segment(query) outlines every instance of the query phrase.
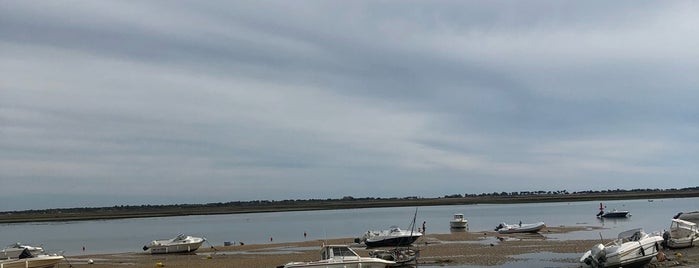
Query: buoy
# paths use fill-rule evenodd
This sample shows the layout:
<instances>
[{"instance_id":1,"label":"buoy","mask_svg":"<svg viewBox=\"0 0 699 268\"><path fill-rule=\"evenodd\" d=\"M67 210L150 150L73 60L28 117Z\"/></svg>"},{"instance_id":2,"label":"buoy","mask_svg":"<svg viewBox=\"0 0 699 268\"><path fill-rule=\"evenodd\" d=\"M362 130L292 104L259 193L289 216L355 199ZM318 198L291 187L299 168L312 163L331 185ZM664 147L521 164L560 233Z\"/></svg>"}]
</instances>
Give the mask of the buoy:
<instances>
[{"instance_id":1,"label":"buoy","mask_svg":"<svg viewBox=\"0 0 699 268\"><path fill-rule=\"evenodd\" d=\"M213 257L210 255L206 255L206 259L210 259Z\"/></svg>"},{"instance_id":2,"label":"buoy","mask_svg":"<svg viewBox=\"0 0 699 268\"><path fill-rule=\"evenodd\" d=\"M679 252L678 252L674 254L677 256L675 257L681 258L682 256L683 255Z\"/></svg>"},{"instance_id":3,"label":"buoy","mask_svg":"<svg viewBox=\"0 0 699 268\"><path fill-rule=\"evenodd\" d=\"M88 259L87 263L88 261L88 264L94 264L94 263L93 259Z\"/></svg>"},{"instance_id":4,"label":"buoy","mask_svg":"<svg viewBox=\"0 0 699 268\"><path fill-rule=\"evenodd\" d=\"M165 265L161 262L157 262L156 265L158 267L164 267Z\"/></svg>"}]
</instances>

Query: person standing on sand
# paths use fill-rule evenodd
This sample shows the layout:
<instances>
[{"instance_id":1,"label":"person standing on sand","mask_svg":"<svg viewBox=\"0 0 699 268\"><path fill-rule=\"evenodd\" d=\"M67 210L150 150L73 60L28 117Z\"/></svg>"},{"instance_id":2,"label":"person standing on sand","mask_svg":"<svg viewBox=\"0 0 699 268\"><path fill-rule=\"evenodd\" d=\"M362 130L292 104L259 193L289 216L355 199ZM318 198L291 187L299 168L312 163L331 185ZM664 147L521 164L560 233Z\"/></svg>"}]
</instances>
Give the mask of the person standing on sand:
<instances>
[{"instance_id":1,"label":"person standing on sand","mask_svg":"<svg viewBox=\"0 0 699 268\"><path fill-rule=\"evenodd\" d=\"M426 221L423 221L422 228L423 234L427 233L426 232Z\"/></svg>"}]
</instances>

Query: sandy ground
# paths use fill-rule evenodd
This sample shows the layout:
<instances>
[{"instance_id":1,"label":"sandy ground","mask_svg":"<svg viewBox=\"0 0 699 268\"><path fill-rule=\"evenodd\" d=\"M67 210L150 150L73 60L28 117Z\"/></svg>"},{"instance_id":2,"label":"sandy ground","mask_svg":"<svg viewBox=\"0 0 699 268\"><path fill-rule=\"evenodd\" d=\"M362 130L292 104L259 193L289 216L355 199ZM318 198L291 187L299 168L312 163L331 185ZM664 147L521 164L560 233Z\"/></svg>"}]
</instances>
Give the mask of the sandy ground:
<instances>
[{"instance_id":1,"label":"sandy ground","mask_svg":"<svg viewBox=\"0 0 699 268\"><path fill-rule=\"evenodd\" d=\"M549 239L547 235L552 234L596 229L594 227L548 227L539 234L502 235L494 232L456 232L448 234L429 234L419 239L414 245L420 250L419 266L461 266L466 265L495 266L518 261L517 255L541 252L572 253L580 255L601 240L561 240ZM215 246L215 248L201 248L194 254L179 254L153 255L145 253L126 253L76 256L70 256L58 267L88 267L92 268L113 267L131 268L136 267L276 267L292 261L313 261L319 259L319 249L322 244L354 244L353 238L344 238L321 241L317 240L300 242L226 246ZM662 262L653 262L646 267L699 267L699 247L677 250L662 250L669 260ZM563 267L578 267L577 258L554 260ZM358 246L353 248L362 256L368 256L368 251ZM88 264L89 259L93 260L95 264Z\"/></svg>"}]
</instances>

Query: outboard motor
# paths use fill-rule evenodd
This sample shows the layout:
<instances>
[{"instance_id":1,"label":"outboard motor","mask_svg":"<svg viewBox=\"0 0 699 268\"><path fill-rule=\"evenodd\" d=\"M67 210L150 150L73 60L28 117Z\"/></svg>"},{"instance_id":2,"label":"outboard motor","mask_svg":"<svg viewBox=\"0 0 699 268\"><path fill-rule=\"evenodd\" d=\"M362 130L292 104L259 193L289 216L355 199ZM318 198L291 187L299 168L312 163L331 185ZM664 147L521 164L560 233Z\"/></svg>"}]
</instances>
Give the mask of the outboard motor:
<instances>
[{"instance_id":1,"label":"outboard motor","mask_svg":"<svg viewBox=\"0 0 699 268\"><path fill-rule=\"evenodd\" d=\"M497 231L505 227L503 223L501 223L493 230Z\"/></svg>"}]
</instances>

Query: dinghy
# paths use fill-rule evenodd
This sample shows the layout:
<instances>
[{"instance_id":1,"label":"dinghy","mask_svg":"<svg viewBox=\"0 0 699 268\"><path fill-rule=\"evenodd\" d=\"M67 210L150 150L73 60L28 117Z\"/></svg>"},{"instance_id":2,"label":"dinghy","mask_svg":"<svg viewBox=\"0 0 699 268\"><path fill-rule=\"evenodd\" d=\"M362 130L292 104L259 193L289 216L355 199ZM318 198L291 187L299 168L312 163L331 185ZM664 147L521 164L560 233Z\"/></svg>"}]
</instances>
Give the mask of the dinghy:
<instances>
[{"instance_id":1,"label":"dinghy","mask_svg":"<svg viewBox=\"0 0 699 268\"><path fill-rule=\"evenodd\" d=\"M512 225L504 223L499 224L494 230L502 234L515 233L534 233L539 232L542 228L546 227L545 222L540 222L528 224L522 224L520 221L520 224L514 224Z\"/></svg>"},{"instance_id":2,"label":"dinghy","mask_svg":"<svg viewBox=\"0 0 699 268\"><path fill-rule=\"evenodd\" d=\"M698 243L699 243L699 231L696 223L678 219L673 219L669 230L664 232L663 237L664 241L664 245L670 248L684 248L691 247Z\"/></svg>"}]
</instances>

